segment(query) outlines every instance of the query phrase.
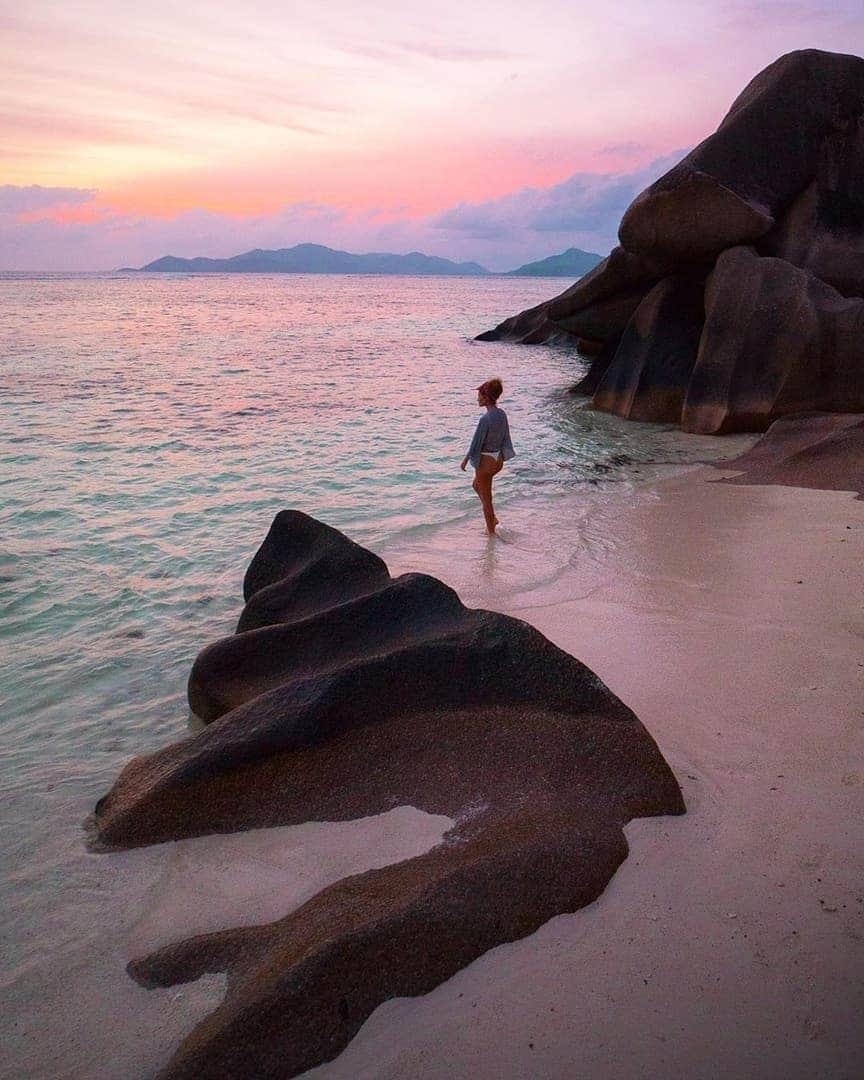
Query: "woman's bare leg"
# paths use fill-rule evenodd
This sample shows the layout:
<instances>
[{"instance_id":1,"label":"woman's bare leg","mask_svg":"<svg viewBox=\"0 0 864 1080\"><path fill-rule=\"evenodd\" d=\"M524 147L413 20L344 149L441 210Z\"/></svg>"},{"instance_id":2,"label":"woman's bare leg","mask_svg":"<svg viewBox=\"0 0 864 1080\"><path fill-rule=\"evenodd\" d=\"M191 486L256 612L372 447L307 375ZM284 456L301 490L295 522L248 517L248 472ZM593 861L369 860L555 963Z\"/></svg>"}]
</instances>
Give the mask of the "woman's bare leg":
<instances>
[{"instance_id":1,"label":"woman's bare leg","mask_svg":"<svg viewBox=\"0 0 864 1080\"><path fill-rule=\"evenodd\" d=\"M487 531L490 535L494 534L498 520L494 511L492 492L492 483L494 476L503 468L503 460L481 457L480 463L475 471L475 477L472 486L480 499L482 505Z\"/></svg>"}]
</instances>

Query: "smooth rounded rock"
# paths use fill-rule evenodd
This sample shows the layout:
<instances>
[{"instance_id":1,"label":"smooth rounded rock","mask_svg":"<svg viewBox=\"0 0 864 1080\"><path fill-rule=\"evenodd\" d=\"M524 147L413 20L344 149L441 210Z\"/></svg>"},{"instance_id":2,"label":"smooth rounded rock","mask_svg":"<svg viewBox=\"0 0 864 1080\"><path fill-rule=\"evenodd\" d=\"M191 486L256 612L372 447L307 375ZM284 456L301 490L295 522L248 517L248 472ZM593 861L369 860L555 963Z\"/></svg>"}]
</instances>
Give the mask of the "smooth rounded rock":
<instances>
[{"instance_id":1,"label":"smooth rounded rock","mask_svg":"<svg viewBox=\"0 0 864 1080\"><path fill-rule=\"evenodd\" d=\"M723 463L723 469L742 469L742 476L724 479L720 482L736 484L764 484L856 492L859 498L864 498L864 414L799 414L776 420L756 445L740 457Z\"/></svg>"},{"instance_id":2,"label":"smooth rounded rock","mask_svg":"<svg viewBox=\"0 0 864 1080\"><path fill-rule=\"evenodd\" d=\"M666 259L678 265L711 259L728 247L749 244L763 237L816 175L828 138L835 127L856 124L864 111L864 61L860 57L813 50L803 50L787 54L759 73L736 99L717 131L638 197L623 216L619 230L620 243L628 250L647 257Z\"/></svg>"},{"instance_id":3,"label":"smooth rounded rock","mask_svg":"<svg viewBox=\"0 0 864 1080\"><path fill-rule=\"evenodd\" d=\"M454 820L442 843L421 856L341 880L273 924L239 927L175 942L130 962L128 973L142 985L167 987L222 970L229 974L225 999L183 1042L159 1075L173 1080L290 1077L336 1056L383 1000L427 992L491 948L531 933L558 914L595 901L628 852L623 827L634 817L685 811L675 776L639 720L590 670L524 622L495 612L467 610L448 586L424 575L406 575L359 594L372 562L363 562L349 538L303 515L281 514L247 573L249 603L283 583L318 568L321 597L314 612L291 610L286 589L282 622L234 635L201 654L193 676L195 700L216 717L199 733L129 763L94 812L94 833L102 846L129 847L206 834L319 820L351 820L407 805Z\"/></svg>"},{"instance_id":4,"label":"smooth rounded rock","mask_svg":"<svg viewBox=\"0 0 864 1080\"><path fill-rule=\"evenodd\" d=\"M781 259L761 257L751 248L738 247L723 252L707 281L705 293L705 324L680 417L684 430L704 434L765 430L775 420L784 415L814 410L844 412L864 410L864 299L846 298L811 274Z\"/></svg>"}]
</instances>

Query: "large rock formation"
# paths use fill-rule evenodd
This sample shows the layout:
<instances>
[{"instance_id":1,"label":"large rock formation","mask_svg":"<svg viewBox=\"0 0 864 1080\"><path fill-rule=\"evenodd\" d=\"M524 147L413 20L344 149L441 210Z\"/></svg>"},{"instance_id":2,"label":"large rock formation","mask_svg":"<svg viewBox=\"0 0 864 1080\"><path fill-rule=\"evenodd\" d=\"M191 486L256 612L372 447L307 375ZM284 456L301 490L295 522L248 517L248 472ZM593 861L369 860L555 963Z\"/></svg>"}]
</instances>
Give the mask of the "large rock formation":
<instances>
[{"instance_id":1,"label":"large rock formation","mask_svg":"<svg viewBox=\"0 0 864 1080\"><path fill-rule=\"evenodd\" d=\"M343 880L271 925L228 930L169 945L128 965L131 975L146 986L168 986L221 970L231 974L225 1000L183 1043L161 1075L172 1078L289 1077L338 1054L379 1003L392 996L425 993L488 949L531 933L555 914L575 910L597 898L628 851L622 827L635 816L682 813L679 785L640 721L589 670L518 619L464 608L453 590L426 575L380 576L381 561L333 530L298 513L282 512L247 573L246 592L256 627L221 641L198 656L190 681L190 701L209 725L203 732L129 764L96 809L94 827L99 847L124 847L253 827L361 817L405 804L456 819L441 845L421 857ZM275 597L262 624L260 596ZM317 573L320 603L313 598Z\"/></svg>"},{"instance_id":2,"label":"large rock formation","mask_svg":"<svg viewBox=\"0 0 864 1080\"><path fill-rule=\"evenodd\" d=\"M859 414L835 414L802 415L780 419L771 426L765 436L752 448L738 458L724 462L719 468L741 470L741 475L718 482L736 484L775 484L818 489L857 492L859 498L864 498L864 418Z\"/></svg>"},{"instance_id":3,"label":"large rock formation","mask_svg":"<svg viewBox=\"0 0 864 1080\"><path fill-rule=\"evenodd\" d=\"M633 201L620 223L618 248L595 270L557 297L481 336L534 343L566 336L590 341L583 354L596 357L588 376L577 389L592 394L596 408L636 419L680 422L686 430L708 433L766 429L776 418L804 409L864 411L864 264L864 59L809 49L784 56L759 74L736 100L718 130Z\"/></svg>"},{"instance_id":4,"label":"large rock formation","mask_svg":"<svg viewBox=\"0 0 864 1080\"><path fill-rule=\"evenodd\" d=\"M682 407L681 418L686 430L705 433L758 430L777 417L812 410L845 412L864 407L864 300L844 297L814 276L781 259L760 256L750 248L738 247L723 251L705 285L705 322Z\"/></svg>"},{"instance_id":5,"label":"large rock formation","mask_svg":"<svg viewBox=\"0 0 864 1080\"><path fill-rule=\"evenodd\" d=\"M595 401L598 408L617 412L632 419L675 422L680 418L683 401L683 389L691 375L704 319L702 287L684 277L667 277L654 286L641 301L626 325L607 366L600 372L601 363L597 364L599 379Z\"/></svg>"}]
</instances>

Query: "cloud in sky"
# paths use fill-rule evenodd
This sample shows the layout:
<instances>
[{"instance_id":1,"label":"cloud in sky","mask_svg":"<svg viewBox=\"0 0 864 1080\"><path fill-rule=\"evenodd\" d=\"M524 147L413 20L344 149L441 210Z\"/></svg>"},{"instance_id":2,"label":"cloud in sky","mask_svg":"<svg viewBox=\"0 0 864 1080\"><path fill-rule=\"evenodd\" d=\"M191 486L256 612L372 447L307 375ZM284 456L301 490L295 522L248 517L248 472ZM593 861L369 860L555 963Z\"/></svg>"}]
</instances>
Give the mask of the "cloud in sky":
<instances>
[{"instance_id":1,"label":"cloud in sky","mask_svg":"<svg viewBox=\"0 0 864 1080\"><path fill-rule=\"evenodd\" d=\"M2 269L111 269L123 265L142 265L162 255L227 257L255 247L280 248L303 242L317 242L354 251L387 250L403 253L414 249L460 261L476 260L498 271L575 246L604 253L614 245L618 221L633 197L680 158L682 151L656 160L650 166L622 174L577 173L562 183L545 188L530 188L479 203L461 203L441 213L418 218L409 216L402 207L359 211L311 200L296 202L272 214L242 216L198 210L183 212L168 218L129 214L94 201L95 192L76 189L0 188L0 249L4 252ZM93 212L86 221L50 213L54 208L88 203ZM46 210L34 220L32 210Z\"/></svg>"},{"instance_id":2,"label":"cloud in sky","mask_svg":"<svg viewBox=\"0 0 864 1080\"><path fill-rule=\"evenodd\" d=\"M633 140L617 143L602 146L598 151L602 156L619 157L626 157L635 156L643 154L650 149L646 144Z\"/></svg>"},{"instance_id":3,"label":"cloud in sky","mask_svg":"<svg viewBox=\"0 0 864 1080\"><path fill-rule=\"evenodd\" d=\"M783 25L831 23L836 24L846 18L860 17L861 11L859 0L731 0L725 6L725 15L731 25L753 25L754 21L778 23Z\"/></svg>"},{"instance_id":4,"label":"cloud in sky","mask_svg":"<svg viewBox=\"0 0 864 1080\"><path fill-rule=\"evenodd\" d=\"M494 267L545 254L569 243L602 249L612 242L615 220L651 164L677 147L694 144L715 128L747 81L784 51L805 47L864 52L861 0L621 0L613 5L576 5L559 0L495 0L439 0L433 8L404 0L331 0L325 5L286 5L283 0L216 0L184 6L173 0L149 0L146 5L111 4L104 0L29 0L0 13L0 62L5 76L0 115L0 177L15 188L99 192L48 222L5 220L4 243L14 243L18 266L104 266L147 260L170 240L179 251L226 254L247 234L272 246L309 238L353 247L420 245L431 253L481 258ZM42 203L21 213L51 216ZM386 208L376 218L363 217L371 207Z\"/></svg>"},{"instance_id":5,"label":"cloud in sky","mask_svg":"<svg viewBox=\"0 0 864 1080\"><path fill-rule=\"evenodd\" d=\"M607 250L613 244L618 222L629 204L637 194L681 159L687 151L682 149L658 159L646 167L629 173L617 174L577 173L561 183L545 188L527 188L504 197L474 204L462 203L432 219L431 224L446 232L462 233L476 240L495 241L519 236L553 234L557 237L592 237Z\"/></svg>"},{"instance_id":6,"label":"cloud in sky","mask_svg":"<svg viewBox=\"0 0 864 1080\"><path fill-rule=\"evenodd\" d=\"M639 165L676 146L693 142L715 126L738 91L761 68L791 47L864 48L860 0L730 0L732 7L709 0L627 0L588 8L555 0L536 0L529 11L521 0L440 0L433 8L400 0L378 0L364 6L350 0L292 7L276 0L256 0L250 9L230 0L183 6L172 0L152 0L146 5L120 5L90 0L60 6L53 0L30 0L0 15L0 53L5 93L0 119L0 167L8 183L113 189L157 177L166 193L176 179L222 180L222 196L185 205L251 207L252 199L228 197L232 170L283 170L287 200L317 198L323 174L345 176L344 199L349 200L352 178L368 173L381 156L394 179L422 152L422 142L451 147L437 205L413 203L415 212L490 196L521 185L559 181L576 171L608 171ZM466 188L458 163L474 146L533 138L571 143L573 150L556 176L524 175L508 160L492 171L507 178L505 187Z\"/></svg>"},{"instance_id":7,"label":"cloud in sky","mask_svg":"<svg viewBox=\"0 0 864 1080\"><path fill-rule=\"evenodd\" d=\"M444 42L440 43L418 40L420 41L405 41L398 43L405 51L436 60L469 63L488 61L511 60L518 60L518 54L505 49L476 47Z\"/></svg>"},{"instance_id":8,"label":"cloud in sky","mask_svg":"<svg viewBox=\"0 0 864 1080\"><path fill-rule=\"evenodd\" d=\"M1 185L0 190L0 214L25 214L36 211L64 206L79 206L92 201L97 195L96 190L57 187Z\"/></svg>"}]
</instances>

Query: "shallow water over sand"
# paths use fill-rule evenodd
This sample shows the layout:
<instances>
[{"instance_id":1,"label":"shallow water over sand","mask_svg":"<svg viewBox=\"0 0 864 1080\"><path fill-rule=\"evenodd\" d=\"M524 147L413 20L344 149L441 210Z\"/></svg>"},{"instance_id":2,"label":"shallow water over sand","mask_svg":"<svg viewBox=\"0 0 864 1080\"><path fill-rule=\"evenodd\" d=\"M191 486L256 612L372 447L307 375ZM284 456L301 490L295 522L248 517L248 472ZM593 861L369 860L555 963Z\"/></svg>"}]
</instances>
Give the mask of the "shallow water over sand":
<instances>
[{"instance_id":1,"label":"shallow water over sand","mask_svg":"<svg viewBox=\"0 0 864 1080\"><path fill-rule=\"evenodd\" d=\"M439 575L459 589L466 603L496 607L555 588L576 550L600 561L615 543L614 515L651 477L676 465L736 453L742 442L688 437L665 427L629 424L588 410L566 390L582 372L574 355L552 349L474 343L471 335L552 294L565 283L537 280L297 276L0 276L0 635L6 660L0 672L0 793L4 806L0 855L7 872L0 890L7 990L32 986L56 965L70 972L88 947L80 932L99 918L106 878L105 858L84 854L81 821L129 757L183 736L186 730L185 680L198 648L233 629L241 604L241 576L276 511L289 506L316 515L381 553L396 571L415 568ZM501 539L487 542L469 480L457 467L478 418L473 387L493 373L502 376L517 456L496 484Z\"/></svg>"}]
</instances>

